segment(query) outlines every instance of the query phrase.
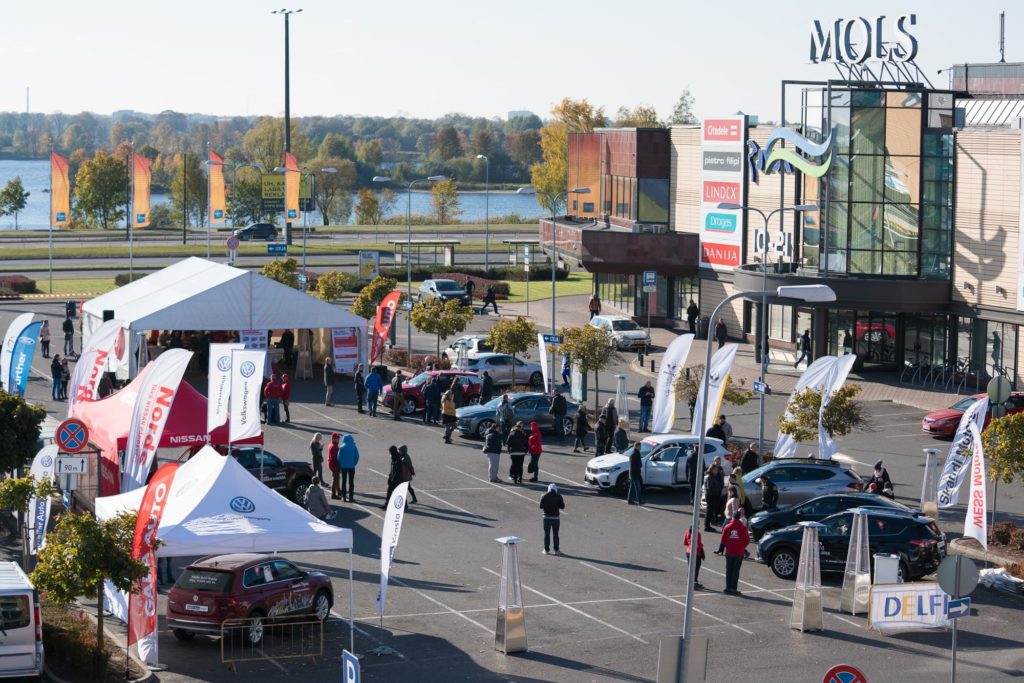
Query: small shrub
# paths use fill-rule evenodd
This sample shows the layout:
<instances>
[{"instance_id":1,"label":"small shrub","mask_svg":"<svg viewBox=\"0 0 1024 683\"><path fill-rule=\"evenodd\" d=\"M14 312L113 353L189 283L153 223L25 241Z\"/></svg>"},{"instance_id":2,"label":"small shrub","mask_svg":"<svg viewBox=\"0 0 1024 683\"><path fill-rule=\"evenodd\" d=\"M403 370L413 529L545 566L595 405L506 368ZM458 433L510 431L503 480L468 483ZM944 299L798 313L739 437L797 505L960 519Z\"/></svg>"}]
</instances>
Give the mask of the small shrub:
<instances>
[{"instance_id":1,"label":"small shrub","mask_svg":"<svg viewBox=\"0 0 1024 683\"><path fill-rule=\"evenodd\" d=\"M1010 522L1004 521L995 524L989 531L989 541L996 544L1003 545L1008 545L1014 533L1018 528Z\"/></svg>"},{"instance_id":2,"label":"small shrub","mask_svg":"<svg viewBox=\"0 0 1024 683\"><path fill-rule=\"evenodd\" d=\"M114 281L116 286L119 287L123 286L133 281L141 279L147 275L147 273L122 273L115 276Z\"/></svg>"},{"instance_id":3,"label":"small shrub","mask_svg":"<svg viewBox=\"0 0 1024 683\"><path fill-rule=\"evenodd\" d=\"M93 622L80 612L61 608L43 599L42 603L43 621L43 639L48 661L61 662L62 672L94 672L95 678L104 678L110 657L109 652L98 650Z\"/></svg>"},{"instance_id":4,"label":"small shrub","mask_svg":"<svg viewBox=\"0 0 1024 683\"><path fill-rule=\"evenodd\" d=\"M1024 580L1024 563L1013 563L1006 567L1007 572L1012 576L1018 579Z\"/></svg>"},{"instance_id":5,"label":"small shrub","mask_svg":"<svg viewBox=\"0 0 1024 683\"><path fill-rule=\"evenodd\" d=\"M0 288L10 290L14 293L21 294L33 293L36 288L36 281L23 275L13 274L15 275L6 275L0 276Z\"/></svg>"},{"instance_id":6,"label":"small shrub","mask_svg":"<svg viewBox=\"0 0 1024 683\"><path fill-rule=\"evenodd\" d=\"M1024 551L1024 528L1016 528L1011 535L1008 543L1008 547L1014 550Z\"/></svg>"}]
</instances>

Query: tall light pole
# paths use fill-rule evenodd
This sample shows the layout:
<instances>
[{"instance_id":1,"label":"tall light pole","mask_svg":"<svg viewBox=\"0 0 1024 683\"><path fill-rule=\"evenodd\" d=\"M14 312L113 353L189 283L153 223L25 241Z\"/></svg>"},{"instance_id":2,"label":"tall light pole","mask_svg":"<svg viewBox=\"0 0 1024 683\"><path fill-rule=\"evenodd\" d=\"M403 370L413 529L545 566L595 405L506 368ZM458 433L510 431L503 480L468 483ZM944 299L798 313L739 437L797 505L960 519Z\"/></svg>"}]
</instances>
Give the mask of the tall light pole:
<instances>
[{"instance_id":1,"label":"tall light pole","mask_svg":"<svg viewBox=\"0 0 1024 683\"><path fill-rule=\"evenodd\" d=\"M816 205L797 205L790 207L782 207L775 209L767 214L758 208L732 203L719 203L717 208L721 210L746 211L752 211L761 216L764 222L763 245L761 260L762 280L762 290L767 290L768 244L768 229L770 220L777 214L789 211L800 213L819 210ZM756 345L760 350L760 372L759 381L764 383L768 367L767 330L768 317L766 301L768 296L764 296L761 301L758 319L757 340ZM759 453L764 453L765 407L765 393L761 392L759 400L759 416L758 449ZM714 329L709 326L709 330Z\"/></svg>"},{"instance_id":2,"label":"tall light pole","mask_svg":"<svg viewBox=\"0 0 1024 683\"><path fill-rule=\"evenodd\" d=\"M407 251L406 255L407 267L407 305L411 308L406 311L407 325L407 360L411 367L412 357L411 330L412 281L411 276L411 249L412 243L411 220L411 199L413 187L420 182L437 182L447 179L442 174L414 180L408 183L407 188ZM373 176L373 182L380 183L392 182L390 176Z\"/></svg>"},{"instance_id":3,"label":"tall light pole","mask_svg":"<svg viewBox=\"0 0 1024 683\"><path fill-rule=\"evenodd\" d=\"M302 8L295 10L284 9L272 11L272 14L284 15L284 130L285 152L291 152L290 117L290 60L289 37L289 21L290 15L302 12ZM287 220L286 214L285 233L285 240L288 245L292 244L291 222Z\"/></svg>"},{"instance_id":4,"label":"tall light pole","mask_svg":"<svg viewBox=\"0 0 1024 683\"><path fill-rule=\"evenodd\" d=\"M489 270L489 159L486 155L478 154L475 158L484 160L486 164L485 175L485 270Z\"/></svg>"},{"instance_id":5,"label":"tall light pole","mask_svg":"<svg viewBox=\"0 0 1024 683\"><path fill-rule=\"evenodd\" d=\"M835 301L835 292L827 285L802 285L800 286L781 286L773 291L743 291L729 296L722 300L714 310L709 322L709 329L713 329L719 314L728 303L739 298L766 300L770 296L820 303ZM684 680L688 665L694 583L697 564L689 560L684 613L681 675L680 680ZM693 511L691 523L691 548L696 548L699 531L700 505L704 467L704 457L698 457L698 467L695 479L691 484L693 491ZM709 340L706 350L705 371L701 380L703 385L702 398L699 414L703 420L707 414L710 389L710 375L708 370L711 366L712 354L712 345ZM698 430L699 440L698 453L703 454L706 441L706 431L702 424Z\"/></svg>"}]
</instances>

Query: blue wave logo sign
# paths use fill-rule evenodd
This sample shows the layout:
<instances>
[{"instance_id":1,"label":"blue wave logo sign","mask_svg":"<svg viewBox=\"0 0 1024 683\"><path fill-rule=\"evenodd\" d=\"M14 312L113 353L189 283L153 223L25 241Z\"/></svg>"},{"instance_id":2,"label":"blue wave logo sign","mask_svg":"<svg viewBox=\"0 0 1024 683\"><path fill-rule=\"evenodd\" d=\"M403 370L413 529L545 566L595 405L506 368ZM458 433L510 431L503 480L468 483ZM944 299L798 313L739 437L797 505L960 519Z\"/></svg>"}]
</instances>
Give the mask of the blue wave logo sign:
<instances>
[{"instance_id":1,"label":"blue wave logo sign","mask_svg":"<svg viewBox=\"0 0 1024 683\"><path fill-rule=\"evenodd\" d=\"M289 219L293 219L296 218L296 211L293 209L289 209L287 213Z\"/></svg>"},{"instance_id":2,"label":"blue wave logo sign","mask_svg":"<svg viewBox=\"0 0 1024 683\"><path fill-rule=\"evenodd\" d=\"M250 361L245 361L240 365L239 370L240 374L245 378L251 377L255 372L256 368L254 363Z\"/></svg>"},{"instance_id":3,"label":"blue wave logo sign","mask_svg":"<svg viewBox=\"0 0 1024 683\"><path fill-rule=\"evenodd\" d=\"M254 512L255 506L251 500L243 496L238 496L231 499L229 504L231 509L236 512L245 514Z\"/></svg>"},{"instance_id":4,"label":"blue wave logo sign","mask_svg":"<svg viewBox=\"0 0 1024 683\"><path fill-rule=\"evenodd\" d=\"M705 218L705 229L709 231L723 233L734 233L738 226L738 218L736 214L709 212Z\"/></svg>"},{"instance_id":5,"label":"blue wave logo sign","mask_svg":"<svg viewBox=\"0 0 1024 683\"><path fill-rule=\"evenodd\" d=\"M217 210L214 210L214 218L215 220L219 220L223 219L223 211L219 209L215 209Z\"/></svg>"},{"instance_id":6,"label":"blue wave logo sign","mask_svg":"<svg viewBox=\"0 0 1024 683\"><path fill-rule=\"evenodd\" d=\"M218 369L223 372L228 372L231 368L231 358L227 356L223 356L218 359L217 364Z\"/></svg>"},{"instance_id":7,"label":"blue wave logo sign","mask_svg":"<svg viewBox=\"0 0 1024 683\"><path fill-rule=\"evenodd\" d=\"M138 213L136 222L140 224L145 222L146 220L146 213Z\"/></svg>"},{"instance_id":8,"label":"blue wave logo sign","mask_svg":"<svg viewBox=\"0 0 1024 683\"><path fill-rule=\"evenodd\" d=\"M748 150L747 154L751 171L751 181L759 183L758 171L765 174L780 173L793 173L795 169L811 177L820 178L830 169L832 158L832 148L837 130L833 127L826 139L820 143L815 143L789 128L777 128L772 133L763 149L753 140L747 140ZM788 148L776 147L781 142L791 143L800 154Z\"/></svg>"},{"instance_id":9,"label":"blue wave logo sign","mask_svg":"<svg viewBox=\"0 0 1024 683\"><path fill-rule=\"evenodd\" d=\"M67 216L65 212L57 212L56 216L56 220L60 222L63 222L67 220Z\"/></svg>"}]
</instances>

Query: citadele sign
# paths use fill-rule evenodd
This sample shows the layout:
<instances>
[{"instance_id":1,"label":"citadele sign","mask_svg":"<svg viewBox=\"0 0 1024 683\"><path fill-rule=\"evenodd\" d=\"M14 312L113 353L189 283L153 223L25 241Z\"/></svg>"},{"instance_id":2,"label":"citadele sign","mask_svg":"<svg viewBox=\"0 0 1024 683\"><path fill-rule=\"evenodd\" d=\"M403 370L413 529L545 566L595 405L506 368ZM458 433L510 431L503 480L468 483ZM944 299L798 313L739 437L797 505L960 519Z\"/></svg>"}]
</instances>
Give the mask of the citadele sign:
<instances>
[{"instance_id":1,"label":"citadele sign","mask_svg":"<svg viewBox=\"0 0 1024 683\"><path fill-rule=\"evenodd\" d=\"M702 125L701 230L701 266L718 270L730 270L740 265L743 234L742 225L743 215L741 210L719 208L720 203L742 205L745 199L746 129L746 117L736 116L705 119Z\"/></svg>"}]
</instances>

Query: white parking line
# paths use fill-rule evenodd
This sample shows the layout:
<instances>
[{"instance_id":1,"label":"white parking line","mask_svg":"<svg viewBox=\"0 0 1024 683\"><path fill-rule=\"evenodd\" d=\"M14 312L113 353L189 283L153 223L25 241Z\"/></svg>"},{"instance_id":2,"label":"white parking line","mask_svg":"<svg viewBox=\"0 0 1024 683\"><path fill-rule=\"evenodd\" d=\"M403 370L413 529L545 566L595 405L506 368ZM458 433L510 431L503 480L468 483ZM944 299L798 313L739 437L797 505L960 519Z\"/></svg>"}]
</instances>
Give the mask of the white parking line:
<instances>
[{"instance_id":1,"label":"white parking line","mask_svg":"<svg viewBox=\"0 0 1024 683\"><path fill-rule=\"evenodd\" d=\"M279 669L282 673L288 673L287 669L281 664L274 659L268 656L260 649L254 650L259 653L261 657Z\"/></svg>"},{"instance_id":2,"label":"white parking line","mask_svg":"<svg viewBox=\"0 0 1024 683\"><path fill-rule=\"evenodd\" d=\"M525 584L521 584L523 588L538 595L543 599L553 602L571 611L629 637L643 644L649 644L645 640L625 630L615 626L566 603L562 602L539 591ZM496 576L500 577L499 573L487 567L482 567L482 569Z\"/></svg>"},{"instance_id":3,"label":"white parking line","mask_svg":"<svg viewBox=\"0 0 1024 683\"><path fill-rule=\"evenodd\" d=\"M488 484L493 488L519 497L529 501L532 503L539 503L539 499L532 498L517 491L504 484L496 484L475 476L453 467L446 465L447 468L453 471L476 480L483 483ZM561 515L566 516L565 511L561 511Z\"/></svg>"},{"instance_id":4,"label":"white parking line","mask_svg":"<svg viewBox=\"0 0 1024 683\"><path fill-rule=\"evenodd\" d=\"M405 587L429 601L443 608L447 613L456 615L461 618L485 631L489 634L493 634L493 629L471 618L420 590L413 587L398 578L391 576L390 580L398 585Z\"/></svg>"},{"instance_id":5,"label":"white parking line","mask_svg":"<svg viewBox=\"0 0 1024 683\"><path fill-rule=\"evenodd\" d=\"M370 640L374 640L374 636L359 626L357 622L359 620L354 620L353 625L354 630L362 634ZM343 617L332 609L329 614L347 623L347 618ZM404 660L408 661L407 657L395 648L391 648L398 657ZM379 633L376 641L381 643L380 635Z\"/></svg>"},{"instance_id":6,"label":"white parking line","mask_svg":"<svg viewBox=\"0 0 1024 683\"><path fill-rule=\"evenodd\" d=\"M419 490L418 493L428 496L436 500L449 507L459 511L468 516L478 519L484 519L482 516L474 514L463 508L447 501L425 490ZM383 477L387 478L388 476L372 468L369 467L370 471Z\"/></svg>"},{"instance_id":7,"label":"white parking line","mask_svg":"<svg viewBox=\"0 0 1024 683\"><path fill-rule=\"evenodd\" d=\"M671 597L649 588L641 584L617 575L583 561L579 564L633 586L681 606L685 606L685 602ZM754 635L753 632L735 624L704 611L693 607L693 611L703 615L721 623L737 629L749 635Z\"/></svg>"}]
</instances>

